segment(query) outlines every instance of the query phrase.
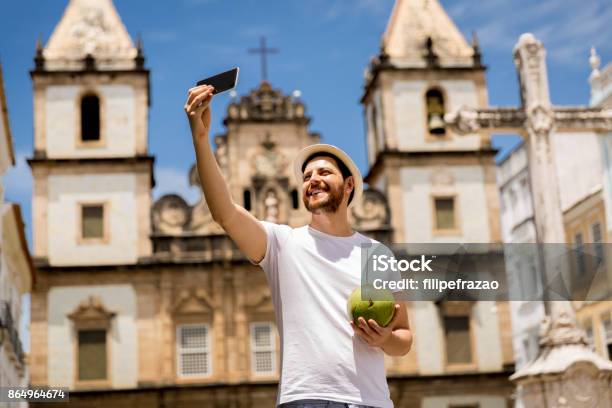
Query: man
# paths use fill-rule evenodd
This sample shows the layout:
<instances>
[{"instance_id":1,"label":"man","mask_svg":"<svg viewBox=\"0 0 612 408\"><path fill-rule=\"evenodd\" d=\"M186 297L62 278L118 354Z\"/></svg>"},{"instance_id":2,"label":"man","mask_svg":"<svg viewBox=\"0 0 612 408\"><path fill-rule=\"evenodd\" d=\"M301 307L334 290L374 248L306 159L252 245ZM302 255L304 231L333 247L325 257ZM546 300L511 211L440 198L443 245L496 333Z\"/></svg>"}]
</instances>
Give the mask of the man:
<instances>
[{"instance_id":1,"label":"man","mask_svg":"<svg viewBox=\"0 0 612 408\"><path fill-rule=\"evenodd\" d=\"M362 194L362 178L352 160L341 150L329 145L312 145L303 150L295 160L294 169L301 184L304 205L312 215L309 225L299 228L259 221L242 207L234 203L214 157L209 141L211 115L209 106L213 93L213 87L205 85L190 89L185 108L191 129L202 188L212 216L253 263L261 265L266 274L271 291L282 344L281 373L277 403L284 408L337 407L393 407L386 381L383 352L395 356L405 355L410 349L412 341L405 304L397 303L391 324L381 328L374 320L360 318L357 326L347 316L346 303L349 295L361 282L361 245L376 242L351 230L348 220L348 206Z\"/></svg>"}]
</instances>

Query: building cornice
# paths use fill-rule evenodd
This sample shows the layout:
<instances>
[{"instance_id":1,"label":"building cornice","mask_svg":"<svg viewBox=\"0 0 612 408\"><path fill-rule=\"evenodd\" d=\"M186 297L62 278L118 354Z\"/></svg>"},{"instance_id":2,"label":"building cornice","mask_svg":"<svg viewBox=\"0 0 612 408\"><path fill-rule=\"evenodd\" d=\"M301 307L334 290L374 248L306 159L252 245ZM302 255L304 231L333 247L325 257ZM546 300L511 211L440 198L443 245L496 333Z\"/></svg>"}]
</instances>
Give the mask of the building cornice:
<instances>
[{"instance_id":1,"label":"building cornice","mask_svg":"<svg viewBox=\"0 0 612 408\"><path fill-rule=\"evenodd\" d=\"M90 273L121 272L128 270L155 271L155 270L170 267L214 267L218 266L223 268L241 266L253 266L245 256L241 255L232 259L223 258L215 259L206 259L193 257L189 258L165 257L158 257L156 256L139 258L137 262L128 264L84 265L50 265L47 257L35 257L33 262L35 267L38 271L51 274L66 273L79 273L83 272Z\"/></svg>"},{"instance_id":2,"label":"building cornice","mask_svg":"<svg viewBox=\"0 0 612 408\"><path fill-rule=\"evenodd\" d=\"M477 150L444 150L440 151L436 150L405 151L393 150L387 150L379 152L374 162L370 167L367 174L364 178L365 183L370 183L373 176L380 171L388 160L401 160L407 162L426 159L443 158L447 160L454 159L477 158L475 159L488 158L493 159L499 150L492 148L485 148Z\"/></svg>"},{"instance_id":3,"label":"building cornice","mask_svg":"<svg viewBox=\"0 0 612 408\"><path fill-rule=\"evenodd\" d=\"M48 158L43 154L34 154L34 157L26 159L28 163L31 167L40 166L46 166L50 167L55 166L78 165L89 164L98 165L114 164L112 165L121 164L133 164L150 163L151 167L154 164L155 158L154 156L145 155L141 156L121 157L104 157L94 158L90 157L82 158Z\"/></svg>"},{"instance_id":4,"label":"building cornice","mask_svg":"<svg viewBox=\"0 0 612 408\"><path fill-rule=\"evenodd\" d=\"M101 166L115 166L119 165L136 166L145 166L150 174L150 179L151 189L155 187L154 167L155 157L147 155L127 157L111 157L89 158L46 158L44 153L36 152L33 158L28 158L27 161L32 170L36 168L60 168L65 169L68 167L81 167L85 165Z\"/></svg>"}]
</instances>

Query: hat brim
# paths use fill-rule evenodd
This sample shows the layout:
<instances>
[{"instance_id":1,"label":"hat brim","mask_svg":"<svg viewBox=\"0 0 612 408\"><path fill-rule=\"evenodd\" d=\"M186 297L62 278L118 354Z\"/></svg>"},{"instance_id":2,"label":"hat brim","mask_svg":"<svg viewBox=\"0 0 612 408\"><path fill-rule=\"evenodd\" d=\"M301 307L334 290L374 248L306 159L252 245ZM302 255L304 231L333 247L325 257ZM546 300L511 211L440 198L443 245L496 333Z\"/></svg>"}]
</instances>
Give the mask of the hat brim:
<instances>
[{"instance_id":1,"label":"hat brim","mask_svg":"<svg viewBox=\"0 0 612 408\"><path fill-rule=\"evenodd\" d=\"M363 180L359 170L351 158L342 150L332 145L326 144L313 144L301 150L294 159L293 165L294 175L299 186L301 186L303 182L303 178L302 167L306 159L317 153L327 153L332 154L344 163L350 172L354 179L354 191L353 198L349 206L360 201L363 193Z\"/></svg>"}]
</instances>

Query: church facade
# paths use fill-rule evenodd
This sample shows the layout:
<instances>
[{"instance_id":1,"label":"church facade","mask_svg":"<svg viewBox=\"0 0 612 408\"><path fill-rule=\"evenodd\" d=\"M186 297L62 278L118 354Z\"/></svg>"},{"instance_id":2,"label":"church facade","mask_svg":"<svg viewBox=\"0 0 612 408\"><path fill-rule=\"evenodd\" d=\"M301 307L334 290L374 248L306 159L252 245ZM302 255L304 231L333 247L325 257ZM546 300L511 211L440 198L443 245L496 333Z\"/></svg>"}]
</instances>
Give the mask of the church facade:
<instances>
[{"instance_id":1,"label":"church facade","mask_svg":"<svg viewBox=\"0 0 612 408\"><path fill-rule=\"evenodd\" d=\"M33 207L34 253L38 279L32 293L30 374L33 386L69 387L72 406L270 407L274 405L279 374L280 347L269 290L262 270L251 264L214 222L203 198L191 206L179 195L166 195L152 203L154 158L148 151L147 134L150 78L140 44L134 44L110 0L72 0L46 45L39 44L31 73L34 92L34 153L29 161L34 177ZM501 242L494 155L486 131L459 137L444 125L443 114L463 105L482 107L487 105L486 83L477 43L468 44L437 1L397 0L379 52L367 68L362 100L367 126L369 166L366 179L370 186L350 214L355 229L384 242ZM508 407L513 389L508 379L514 364L508 305L503 302L440 302L409 302L409 318L416 342L407 357L386 357L391 396L397 407ZM229 104L224 117L225 133L215 137L216 156L234 198L258 218L299 227L309 220L290 168L292 157L305 146L321 141L321 135L309 131L310 118L304 101L265 82ZM194 167L187 176L191 184L199 185Z\"/></svg>"}]
</instances>

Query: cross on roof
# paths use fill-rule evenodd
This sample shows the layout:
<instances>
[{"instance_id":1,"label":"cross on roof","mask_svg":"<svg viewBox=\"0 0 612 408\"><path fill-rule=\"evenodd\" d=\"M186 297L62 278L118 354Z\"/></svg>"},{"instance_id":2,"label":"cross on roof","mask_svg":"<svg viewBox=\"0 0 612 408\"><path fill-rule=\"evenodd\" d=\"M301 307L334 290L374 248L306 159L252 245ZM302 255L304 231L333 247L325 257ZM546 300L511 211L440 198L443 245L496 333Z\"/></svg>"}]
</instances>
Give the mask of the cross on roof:
<instances>
[{"instance_id":1,"label":"cross on roof","mask_svg":"<svg viewBox=\"0 0 612 408\"><path fill-rule=\"evenodd\" d=\"M249 54L261 54L261 60L262 78L263 82L267 80L267 54L271 54L278 53L279 50L276 48L268 48L266 44L266 38L262 36L260 39L260 48L252 48L248 49Z\"/></svg>"}]
</instances>

